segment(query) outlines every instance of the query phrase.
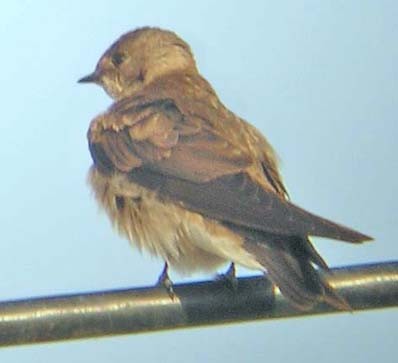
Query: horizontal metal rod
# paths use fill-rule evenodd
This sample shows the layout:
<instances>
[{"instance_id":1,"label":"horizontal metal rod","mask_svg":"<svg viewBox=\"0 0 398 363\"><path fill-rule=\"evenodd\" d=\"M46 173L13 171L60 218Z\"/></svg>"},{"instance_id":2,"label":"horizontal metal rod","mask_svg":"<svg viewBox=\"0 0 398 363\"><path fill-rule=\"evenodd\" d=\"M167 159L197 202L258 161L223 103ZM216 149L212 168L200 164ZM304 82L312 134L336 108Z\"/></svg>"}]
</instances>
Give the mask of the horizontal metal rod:
<instances>
[{"instance_id":1,"label":"horizontal metal rod","mask_svg":"<svg viewBox=\"0 0 398 363\"><path fill-rule=\"evenodd\" d=\"M0 346L4 346L104 336L226 323L340 312L322 303L311 311L305 312L295 310L279 292L274 290L269 280L262 277L239 278L236 291L221 280L174 285L174 299L162 287L153 287L35 298L0 303ZM341 295L345 297L354 310L372 309L398 306L398 261L347 267L333 269L329 281Z\"/></svg>"}]
</instances>

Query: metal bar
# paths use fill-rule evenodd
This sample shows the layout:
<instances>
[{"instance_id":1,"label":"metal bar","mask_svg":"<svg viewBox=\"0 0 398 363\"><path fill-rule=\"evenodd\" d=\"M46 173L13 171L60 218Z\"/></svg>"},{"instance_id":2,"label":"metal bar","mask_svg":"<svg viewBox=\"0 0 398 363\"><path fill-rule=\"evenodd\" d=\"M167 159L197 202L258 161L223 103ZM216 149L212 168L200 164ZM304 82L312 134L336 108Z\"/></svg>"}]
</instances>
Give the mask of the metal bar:
<instances>
[{"instance_id":1,"label":"metal bar","mask_svg":"<svg viewBox=\"0 0 398 363\"><path fill-rule=\"evenodd\" d=\"M0 346L24 344L142 332L264 319L269 319L339 312L328 306L321 304L311 311L305 312L294 310L280 293L274 291L271 283L264 277L239 278L237 290L231 289L224 281L216 281L174 285L175 296L173 300L162 287L154 287L36 298L4 302L0 303ZM346 267L334 269L329 281L350 304L354 310L374 309L398 306L398 261Z\"/></svg>"}]
</instances>

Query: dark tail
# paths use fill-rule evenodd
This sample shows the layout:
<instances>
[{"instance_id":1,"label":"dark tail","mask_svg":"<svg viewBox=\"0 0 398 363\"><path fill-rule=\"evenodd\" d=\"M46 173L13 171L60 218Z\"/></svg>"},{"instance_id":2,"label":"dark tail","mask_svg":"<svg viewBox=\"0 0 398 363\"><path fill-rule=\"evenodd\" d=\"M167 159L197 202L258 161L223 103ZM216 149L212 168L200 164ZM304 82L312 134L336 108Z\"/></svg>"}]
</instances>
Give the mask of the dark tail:
<instances>
[{"instance_id":1,"label":"dark tail","mask_svg":"<svg viewBox=\"0 0 398 363\"><path fill-rule=\"evenodd\" d=\"M278 287L283 295L288 298L292 305L301 310L309 310L317 303L323 301L338 309L345 310L351 310L349 305L327 282L324 278L313 265L314 264L327 271L328 267L307 238L297 237L269 236L263 235L261 241L257 238L260 233L256 233L255 240L252 235L246 239L245 248L256 257L258 261L267 271L270 278Z\"/></svg>"}]
</instances>

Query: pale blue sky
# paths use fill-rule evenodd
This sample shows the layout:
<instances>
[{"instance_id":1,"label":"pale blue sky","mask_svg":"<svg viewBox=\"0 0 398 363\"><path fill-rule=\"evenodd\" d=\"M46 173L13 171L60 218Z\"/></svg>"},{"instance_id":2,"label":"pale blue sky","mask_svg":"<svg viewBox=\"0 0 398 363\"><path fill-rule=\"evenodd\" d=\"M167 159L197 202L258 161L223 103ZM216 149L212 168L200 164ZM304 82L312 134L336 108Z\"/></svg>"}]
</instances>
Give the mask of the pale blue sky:
<instances>
[{"instance_id":1,"label":"pale blue sky","mask_svg":"<svg viewBox=\"0 0 398 363\"><path fill-rule=\"evenodd\" d=\"M398 185L398 75L398 3L394 1L208 1L192 2L172 0L164 1L4 1L0 7L1 81L0 97L2 104L0 155L2 162L0 225L2 229L0 251L1 257L0 300L32 296L147 285L155 281L163 263L140 255L112 230L108 221L98 210L85 181L90 159L86 141L86 130L91 119L112 102L99 87L77 85L77 79L92 71L100 55L119 35L138 26L151 25L174 30L191 45L202 73L214 86L223 102L232 110L258 127L276 148L282 160L282 172L293 200L307 209L356 228L377 238L375 243L358 246L323 240L317 241L317 247L332 266L397 259L398 251L396 232L398 217L396 189ZM72 342L0 349L1 363L69 362L271 362L394 362L398 355L396 310L370 312L269 322L262 322Z\"/></svg>"}]
</instances>

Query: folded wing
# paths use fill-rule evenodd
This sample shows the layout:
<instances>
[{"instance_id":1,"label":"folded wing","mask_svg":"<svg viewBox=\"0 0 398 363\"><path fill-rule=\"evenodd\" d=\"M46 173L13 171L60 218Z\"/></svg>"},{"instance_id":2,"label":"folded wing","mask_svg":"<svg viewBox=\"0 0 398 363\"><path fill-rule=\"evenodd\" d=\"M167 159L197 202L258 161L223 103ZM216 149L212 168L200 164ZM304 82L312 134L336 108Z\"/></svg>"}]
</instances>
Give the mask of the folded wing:
<instances>
[{"instance_id":1,"label":"folded wing","mask_svg":"<svg viewBox=\"0 0 398 363\"><path fill-rule=\"evenodd\" d=\"M148 102L138 97L113 106L108 112L100 116L94 121L88 135L90 148L95 164L105 172L119 171L126 174L131 181L158 192L159 197L182 205L190 210L219 221L276 235L289 236L321 236L355 243L369 240L370 237L305 211L286 200L283 195L275 191L274 185L282 185L280 180L276 180L275 173L271 174L264 170L264 182L261 186L250 173L255 162L245 150L231 143L221 134L208 125L205 118L197 114L191 115L181 111L171 99L162 99Z\"/></svg>"}]
</instances>

